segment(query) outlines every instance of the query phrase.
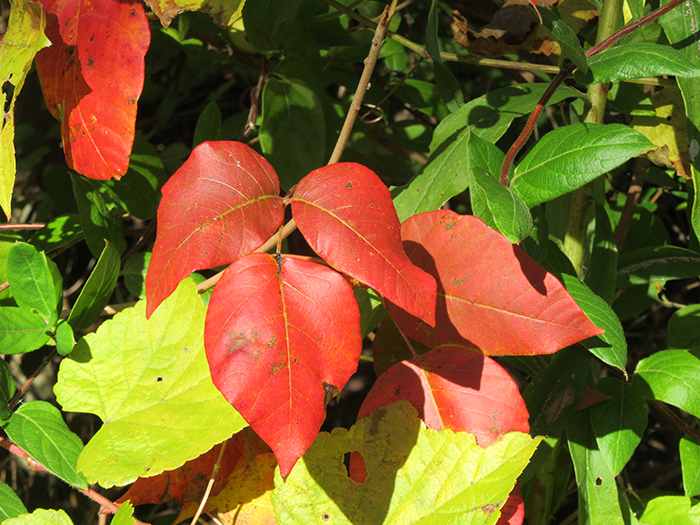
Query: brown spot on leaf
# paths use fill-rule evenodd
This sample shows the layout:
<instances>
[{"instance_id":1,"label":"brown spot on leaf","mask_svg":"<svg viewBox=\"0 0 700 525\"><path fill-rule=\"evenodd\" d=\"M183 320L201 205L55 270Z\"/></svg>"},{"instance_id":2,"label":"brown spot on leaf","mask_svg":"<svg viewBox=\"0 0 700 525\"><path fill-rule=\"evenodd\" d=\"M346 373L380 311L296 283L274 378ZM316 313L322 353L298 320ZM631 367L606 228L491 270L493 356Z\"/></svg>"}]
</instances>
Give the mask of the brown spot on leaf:
<instances>
[{"instance_id":1,"label":"brown spot on leaf","mask_svg":"<svg viewBox=\"0 0 700 525\"><path fill-rule=\"evenodd\" d=\"M573 403L575 399L575 393L573 388L571 385L567 385L563 392L559 395L547 409L546 414L547 422L550 423L555 422L565 408Z\"/></svg>"},{"instance_id":2,"label":"brown spot on leaf","mask_svg":"<svg viewBox=\"0 0 700 525\"><path fill-rule=\"evenodd\" d=\"M352 182L349 181L344 187L347 190L351 190L353 189L353 185Z\"/></svg>"}]
</instances>

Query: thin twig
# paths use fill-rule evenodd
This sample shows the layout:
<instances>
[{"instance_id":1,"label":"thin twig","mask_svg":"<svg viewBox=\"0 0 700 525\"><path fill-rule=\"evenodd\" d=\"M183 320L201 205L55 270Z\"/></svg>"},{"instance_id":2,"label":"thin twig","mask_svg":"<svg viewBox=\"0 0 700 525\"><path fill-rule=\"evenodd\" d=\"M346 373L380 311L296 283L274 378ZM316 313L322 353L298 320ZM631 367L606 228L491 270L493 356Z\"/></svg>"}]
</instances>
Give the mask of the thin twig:
<instances>
[{"instance_id":1,"label":"thin twig","mask_svg":"<svg viewBox=\"0 0 700 525\"><path fill-rule=\"evenodd\" d=\"M365 66L343 126L333 152L328 163L328 165L338 162L346 145L358 114L361 108L364 96L369 86L370 80L387 34L389 25L393 16L396 5L398 0L393 0L391 6L386 7L377 26L375 35L372 40L370 53L365 61Z\"/></svg>"},{"instance_id":2,"label":"thin twig","mask_svg":"<svg viewBox=\"0 0 700 525\"><path fill-rule=\"evenodd\" d=\"M197 522L202 513L207 500L210 494L216 479L223 457L226 447L228 441L223 441L220 452L216 463L215 463L213 471L208 483L206 490L199 507L192 520L190 525L196 525Z\"/></svg>"},{"instance_id":3,"label":"thin twig","mask_svg":"<svg viewBox=\"0 0 700 525\"><path fill-rule=\"evenodd\" d=\"M156 228L157 219L152 219L146 228L143 232L138 240L132 248L122 257L121 262L121 269L123 270L129 258L136 254L147 241L154 232Z\"/></svg>"},{"instance_id":4,"label":"thin twig","mask_svg":"<svg viewBox=\"0 0 700 525\"><path fill-rule=\"evenodd\" d=\"M697 440L700 440L700 432L688 425L680 418L665 404L657 400L647 399L648 403L659 412L664 417L684 433Z\"/></svg>"},{"instance_id":5,"label":"thin twig","mask_svg":"<svg viewBox=\"0 0 700 525\"><path fill-rule=\"evenodd\" d=\"M41 364L27 380L20 390L18 390L8 404L8 408L12 411L26 391L31 385L38 376L53 359L57 355L57 351L53 350L46 358Z\"/></svg>"},{"instance_id":6,"label":"thin twig","mask_svg":"<svg viewBox=\"0 0 700 525\"><path fill-rule=\"evenodd\" d=\"M43 223L29 224L25 223L21 224L15 224L10 223L6 224L0 224L0 230L32 230L44 228L45 224Z\"/></svg>"}]
</instances>

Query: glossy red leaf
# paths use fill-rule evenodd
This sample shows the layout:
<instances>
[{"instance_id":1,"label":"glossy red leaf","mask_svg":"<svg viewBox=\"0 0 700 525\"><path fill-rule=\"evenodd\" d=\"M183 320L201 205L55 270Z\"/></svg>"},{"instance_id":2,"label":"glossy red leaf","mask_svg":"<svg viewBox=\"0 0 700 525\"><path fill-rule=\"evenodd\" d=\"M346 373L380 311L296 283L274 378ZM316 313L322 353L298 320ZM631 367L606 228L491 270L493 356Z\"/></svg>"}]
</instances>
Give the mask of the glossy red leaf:
<instances>
[{"instance_id":1,"label":"glossy red leaf","mask_svg":"<svg viewBox=\"0 0 700 525\"><path fill-rule=\"evenodd\" d=\"M338 163L313 171L298 183L292 202L293 215L300 230L312 248L332 266L356 279L430 325L434 324L436 283L432 277L413 265L404 252L401 241L399 221L389 191L374 172L363 166L352 163Z\"/></svg>"},{"instance_id":2,"label":"glossy red leaf","mask_svg":"<svg viewBox=\"0 0 700 525\"><path fill-rule=\"evenodd\" d=\"M277 458L282 476L286 477L299 457L304 453L315 438L325 418L325 404L341 390L356 369L362 347L359 310L350 286L340 274L322 265L292 258L280 259L279 266L275 256L257 253L245 256L234 263L224 272L211 297L205 327L205 346L214 384L264 441L271 447Z\"/></svg>"},{"instance_id":3,"label":"glossy red leaf","mask_svg":"<svg viewBox=\"0 0 700 525\"><path fill-rule=\"evenodd\" d=\"M47 105L53 116L61 122L63 145L68 166L87 177L103 180L118 179L127 172L133 142L138 100L144 85L144 58L150 42L150 30L142 3L135 0L41 0L47 16L46 33L53 45L40 51L36 56L37 70Z\"/></svg>"},{"instance_id":4,"label":"glossy red leaf","mask_svg":"<svg viewBox=\"0 0 700 525\"><path fill-rule=\"evenodd\" d=\"M461 216L450 211L436 211L413 216L402 224L402 236L406 252L412 261L435 277L438 282L438 296L434 328L391 304L386 307L397 325L406 335L431 347L450 343L476 347L486 355L525 355L548 354L587 338L603 334L585 315L559 281L516 246L474 216Z\"/></svg>"},{"instance_id":5,"label":"glossy red leaf","mask_svg":"<svg viewBox=\"0 0 700 525\"><path fill-rule=\"evenodd\" d=\"M157 219L157 236L145 283L148 304L147 311L148 316L173 292L181 280L194 271L230 263L259 247L276 231L283 221L284 210L277 176L270 164L260 155L244 144L236 142L204 142L196 147L188 159L163 187Z\"/></svg>"},{"instance_id":6,"label":"glossy red leaf","mask_svg":"<svg viewBox=\"0 0 700 525\"><path fill-rule=\"evenodd\" d=\"M494 360L474 350L456 345L445 345L420 356L420 363L414 359L397 363L377 379L362 405L357 419L368 416L376 409L400 400L406 400L414 406L428 427L436 430L449 429L456 431L466 431L475 435L480 446L487 447L502 434L512 431L529 432L528 412L517 386L509 374Z\"/></svg>"}]
</instances>

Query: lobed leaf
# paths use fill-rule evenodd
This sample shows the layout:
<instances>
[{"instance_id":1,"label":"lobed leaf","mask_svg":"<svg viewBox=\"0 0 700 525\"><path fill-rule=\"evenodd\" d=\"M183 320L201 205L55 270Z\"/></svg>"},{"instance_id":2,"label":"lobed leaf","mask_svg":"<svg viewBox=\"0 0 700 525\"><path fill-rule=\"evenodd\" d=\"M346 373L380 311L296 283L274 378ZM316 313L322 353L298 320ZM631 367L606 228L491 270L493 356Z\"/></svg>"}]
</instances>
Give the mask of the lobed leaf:
<instances>
[{"instance_id":1,"label":"lobed leaf","mask_svg":"<svg viewBox=\"0 0 700 525\"><path fill-rule=\"evenodd\" d=\"M435 280L421 269L414 266L404 252L400 235L401 227L388 190L377 176L370 170L360 165L351 163L338 163L313 171L300 182L291 200L293 215L300 230L313 250L326 260L332 267L355 278L389 300L432 326L434 322L435 302Z\"/></svg>"},{"instance_id":2,"label":"lobed leaf","mask_svg":"<svg viewBox=\"0 0 700 525\"><path fill-rule=\"evenodd\" d=\"M268 162L256 152L242 143L223 141L203 143L193 150L189 158L162 188L162 201L158 211L157 239L153 250L145 285L148 304L146 316L150 317L160 303L174 291L180 281L194 271L230 263L261 246L282 223L284 213L277 176Z\"/></svg>"},{"instance_id":3,"label":"lobed leaf","mask_svg":"<svg viewBox=\"0 0 700 525\"><path fill-rule=\"evenodd\" d=\"M517 165L511 180L511 187L529 205L544 202L573 191L603 174L619 166L631 158L653 147L652 143L642 134L622 124L598 124L578 123L548 132Z\"/></svg>"},{"instance_id":4,"label":"lobed leaf","mask_svg":"<svg viewBox=\"0 0 700 525\"><path fill-rule=\"evenodd\" d=\"M524 355L547 354L586 338L603 333L585 315L558 280L500 234L489 228L480 220L471 216L460 216L450 211L437 211L412 217L402 225L402 235L407 254L416 265L433 275L439 282L435 329L391 304L387 304L388 311L401 330L410 337L431 347L443 344L457 344L476 347L486 355Z\"/></svg>"},{"instance_id":5,"label":"lobed leaf","mask_svg":"<svg viewBox=\"0 0 700 525\"><path fill-rule=\"evenodd\" d=\"M244 422L214 387L206 362L202 340L205 310L192 281L186 280L147 321L145 314L146 306L143 300L102 324L96 332L81 339L69 357L62 361L54 391L58 401L66 411L94 413L105 422L86 446L78 462L78 468L84 472L90 483L98 482L105 487L130 483L140 476L153 476L175 468L207 451L245 426Z\"/></svg>"},{"instance_id":6,"label":"lobed leaf","mask_svg":"<svg viewBox=\"0 0 700 525\"><path fill-rule=\"evenodd\" d=\"M71 485L81 489L88 489L88 484L85 476L77 471L78 458L83 449L83 445L78 436L69 430L58 409L45 401L30 401L20 406L10 419L2 423L3 428L11 440L50 472Z\"/></svg>"},{"instance_id":7,"label":"lobed leaf","mask_svg":"<svg viewBox=\"0 0 700 525\"><path fill-rule=\"evenodd\" d=\"M68 515L62 510L54 510L36 509L30 514L21 514L20 516L4 521L2 525L73 525L73 523Z\"/></svg>"},{"instance_id":8,"label":"lobed leaf","mask_svg":"<svg viewBox=\"0 0 700 525\"><path fill-rule=\"evenodd\" d=\"M61 122L63 145L68 166L83 175L98 180L118 179L126 173L134 137L137 105L144 83L144 58L150 42L150 32L143 5L135 0L114 1L110 0L41 0L47 16L46 33L53 45L37 53L37 70L47 105L53 116ZM119 81L114 80L114 71L119 71Z\"/></svg>"},{"instance_id":9,"label":"lobed leaf","mask_svg":"<svg viewBox=\"0 0 700 525\"><path fill-rule=\"evenodd\" d=\"M495 523L495 517L513 489L516 479L529 460L540 440L518 432L507 433L486 449L479 447L471 434L461 432L429 430L417 417L414 408L403 401L374 411L372 415L359 421L349 431L338 427L330 434L322 432L283 484L280 476L276 476L273 498L277 519L280 524L313 523L331 520L335 523L357 525L380 524L451 523L480 524ZM349 478L343 462L343 455L353 451L361 453L367 468L367 477L361 485Z\"/></svg>"},{"instance_id":10,"label":"lobed leaf","mask_svg":"<svg viewBox=\"0 0 700 525\"><path fill-rule=\"evenodd\" d=\"M127 503L122 504L119 509L115 514L110 524L111 525L134 525L135 521L132 515L134 510L133 505L129 502L125 502Z\"/></svg>"},{"instance_id":11,"label":"lobed leaf","mask_svg":"<svg viewBox=\"0 0 700 525\"><path fill-rule=\"evenodd\" d=\"M456 432L468 432L474 435L480 447L488 447L502 435L512 431L529 433L528 412L517 386L509 374L494 360L470 348L454 345L445 345L421 355L419 360L414 359L397 363L379 377L363 402L358 415L358 419L368 416L375 410L400 400L405 400L411 403L428 428L436 430L450 429Z\"/></svg>"},{"instance_id":12,"label":"lobed leaf","mask_svg":"<svg viewBox=\"0 0 700 525\"><path fill-rule=\"evenodd\" d=\"M240 259L227 268L213 292L206 321L204 339L211 375L216 386L274 452L280 465L282 476L286 477L299 457L305 452L316 436L325 418L325 404L341 390L357 367L362 347L359 311L351 288L342 276L325 266L291 258L279 259L267 254L251 254Z\"/></svg>"}]
</instances>

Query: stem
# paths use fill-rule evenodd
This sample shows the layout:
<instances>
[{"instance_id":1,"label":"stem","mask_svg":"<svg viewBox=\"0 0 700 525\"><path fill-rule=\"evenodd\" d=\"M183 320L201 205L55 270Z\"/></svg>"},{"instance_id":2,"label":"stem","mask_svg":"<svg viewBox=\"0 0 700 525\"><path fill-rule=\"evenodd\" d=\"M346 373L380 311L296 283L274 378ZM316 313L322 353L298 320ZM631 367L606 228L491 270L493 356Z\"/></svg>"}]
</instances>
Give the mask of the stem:
<instances>
[{"instance_id":1,"label":"stem","mask_svg":"<svg viewBox=\"0 0 700 525\"><path fill-rule=\"evenodd\" d=\"M0 224L0 230L30 230L41 229L46 225L44 223L28 224L15 224L9 223L7 224Z\"/></svg>"},{"instance_id":2,"label":"stem","mask_svg":"<svg viewBox=\"0 0 700 525\"><path fill-rule=\"evenodd\" d=\"M8 408L12 411L26 391L31 385L38 376L53 359L57 355L57 351L53 350L46 358L42 363L27 380L20 390L15 393L15 394L8 404Z\"/></svg>"},{"instance_id":3,"label":"stem","mask_svg":"<svg viewBox=\"0 0 700 525\"><path fill-rule=\"evenodd\" d=\"M222 444L219 455L217 461L214 466L213 470L201 502L200 505L191 522L191 525L196 525L197 522L203 511L216 479L228 441L224 441Z\"/></svg>"}]
</instances>

